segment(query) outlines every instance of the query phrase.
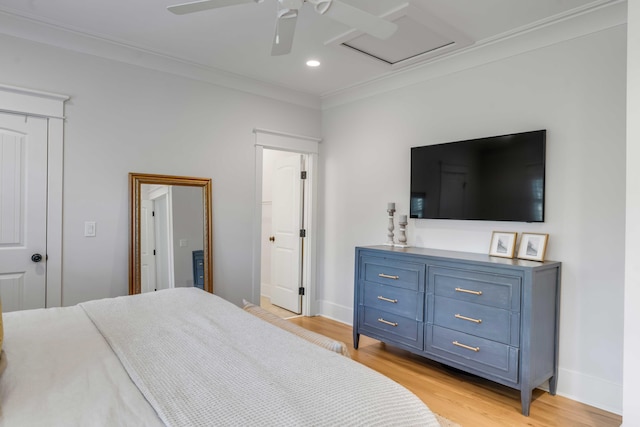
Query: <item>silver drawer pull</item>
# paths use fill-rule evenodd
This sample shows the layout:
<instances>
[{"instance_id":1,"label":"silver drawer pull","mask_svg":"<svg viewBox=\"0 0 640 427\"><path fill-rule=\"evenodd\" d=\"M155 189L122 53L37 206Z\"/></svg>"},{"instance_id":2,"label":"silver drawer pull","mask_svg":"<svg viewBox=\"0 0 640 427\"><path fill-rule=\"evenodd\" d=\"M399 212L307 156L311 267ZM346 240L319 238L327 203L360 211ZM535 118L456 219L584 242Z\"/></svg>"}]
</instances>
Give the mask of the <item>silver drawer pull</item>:
<instances>
[{"instance_id":1,"label":"silver drawer pull","mask_svg":"<svg viewBox=\"0 0 640 427\"><path fill-rule=\"evenodd\" d=\"M399 278L399 276L395 275L388 275L383 273L379 273L378 276L382 278L386 278L396 280L400 279Z\"/></svg>"},{"instance_id":2,"label":"silver drawer pull","mask_svg":"<svg viewBox=\"0 0 640 427\"><path fill-rule=\"evenodd\" d=\"M452 344L456 346L464 348L475 352L479 352L481 348L477 347L473 347L463 344L460 343L456 341L453 341Z\"/></svg>"},{"instance_id":3,"label":"silver drawer pull","mask_svg":"<svg viewBox=\"0 0 640 427\"><path fill-rule=\"evenodd\" d=\"M381 296L377 296L378 301L379 300L388 302L392 303L396 303L399 301L396 299L391 299Z\"/></svg>"},{"instance_id":4,"label":"silver drawer pull","mask_svg":"<svg viewBox=\"0 0 640 427\"><path fill-rule=\"evenodd\" d=\"M394 322L390 322L382 318L378 318L378 322L379 322L395 327L399 326L398 325L398 323Z\"/></svg>"},{"instance_id":5,"label":"silver drawer pull","mask_svg":"<svg viewBox=\"0 0 640 427\"><path fill-rule=\"evenodd\" d=\"M456 292L460 292L472 294L477 295L482 295L482 291L477 291L469 290L461 288L456 287L455 290Z\"/></svg>"},{"instance_id":6,"label":"silver drawer pull","mask_svg":"<svg viewBox=\"0 0 640 427\"><path fill-rule=\"evenodd\" d=\"M481 319L476 319L463 316L459 314L455 314L455 318L472 322L479 324L483 322L482 321Z\"/></svg>"}]
</instances>

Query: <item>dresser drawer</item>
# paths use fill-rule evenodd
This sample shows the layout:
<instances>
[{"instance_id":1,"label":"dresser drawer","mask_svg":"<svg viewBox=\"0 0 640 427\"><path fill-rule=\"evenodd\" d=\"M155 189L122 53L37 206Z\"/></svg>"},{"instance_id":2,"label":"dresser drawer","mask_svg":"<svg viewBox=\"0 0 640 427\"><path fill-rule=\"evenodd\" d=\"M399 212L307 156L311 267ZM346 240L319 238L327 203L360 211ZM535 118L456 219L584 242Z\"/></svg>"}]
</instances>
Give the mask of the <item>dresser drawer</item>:
<instances>
[{"instance_id":1,"label":"dresser drawer","mask_svg":"<svg viewBox=\"0 0 640 427\"><path fill-rule=\"evenodd\" d=\"M369 333L373 336L385 337L385 341L398 342L415 348L421 350L423 346L423 322L401 316L373 308L363 306L359 312L360 317L359 322L359 328L362 333Z\"/></svg>"},{"instance_id":2,"label":"dresser drawer","mask_svg":"<svg viewBox=\"0 0 640 427\"><path fill-rule=\"evenodd\" d=\"M363 293L362 300L364 305L374 309L380 310L406 317L422 321L424 309L424 294L406 289L375 283L365 282L363 289Z\"/></svg>"},{"instance_id":3,"label":"dresser drawer","mask_svg":"<svg viewBox=\"0 0 640 427\"><path fill-rule=\"evenodd\" d=\"M440 357L472 369L484 376L494 376L514 383L518 383L518 349L514 347L460 332L437 326L429 325L426 329L426 352Z\"/></svg>"},{"instance_id":4,"label":"dresser drawer","mask_svg":"<svg viewBox=\"0 0 640 427\"><path fill-rule=\"evenodd\" d=\"M361 278L368 282L377 283L417 291L424 291L425 264L406 262L380 257L365 256L362 260L362 264L360 272Z\"/></svg>"},{"instance_id":5,"label":"dresser drawer","mask_svg":"<svg viewBox=\"0 0 640 427\"><path fill-rule=\"evenodd\" d=\"M429 268L429 275L430 291L436 295L508 310L520 311L521 277L488 273L480 271L433 266Z\"/></svg>"},{"instance_id":6,"label":"dresser drawer","mask_svg":"<svg viewBox=\"0 0 640 427\"><path fill-rule=\"evenodd\" d=\"M476 304L444 297L436 296L433 311L433 325L440 326L513 346L519 346L519 324L520 318L519 313L493 307Z\"/></svg>"}]
</instances>

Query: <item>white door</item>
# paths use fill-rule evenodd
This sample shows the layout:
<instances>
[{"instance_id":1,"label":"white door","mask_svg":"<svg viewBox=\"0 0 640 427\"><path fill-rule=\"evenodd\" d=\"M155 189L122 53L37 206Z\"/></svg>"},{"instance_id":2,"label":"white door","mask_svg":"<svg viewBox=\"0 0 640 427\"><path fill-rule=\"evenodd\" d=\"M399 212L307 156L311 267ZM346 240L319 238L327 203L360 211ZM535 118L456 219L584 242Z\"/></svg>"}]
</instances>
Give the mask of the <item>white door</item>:
<instances>
[{"instance_id":1,"label":"white door","mask_svg":"<svg viewBox=\"0 0 640 427\"><path fill-rule=\"evenodd\" d=\"M141 267L140 271L141 277L141 292L152 292L156 290L156 273L155 250L155 225L153 209L153 201L149 200L141 200L140 231L140 259Z\"/></svg>"},{"instance_id":2,"label":"white door","mask_svg":"<svg viewBox=\"0 0 640 427\"><path fill-rule=\"evenodd\" d=\"M301 297L298 291L301 284L301 250L302 240L300 233L302 226L302 200L303 182L301 178L302 158L300 153L276 160L272 185L272 230L275 240L272 249L271 282L272 288L271 303L296 313L301 313Z\"/></svg>"},{"instance_id":3,"label":"white door","mask_svg":"<svg viewBox=\"0 0 640 427\"><path fill-rule=\"evenodd\" d=\"M156 290L174 288L173 239L173 231L171 207L172 206L171 193L171 188L168 186L165 193L153 199L155 216L155 224L156 274Z\"/></svg>"},{"instance_id":4,"label":"white door","mask_svg":"<svg viewBox=\"0 0 640 427\"><path fill-rule=\"evenodd\" d=\"M0 113L0 295L4 312L45 307L46 289L46 231L47 209L47 119Z\"/></svg>"}]
</instances>

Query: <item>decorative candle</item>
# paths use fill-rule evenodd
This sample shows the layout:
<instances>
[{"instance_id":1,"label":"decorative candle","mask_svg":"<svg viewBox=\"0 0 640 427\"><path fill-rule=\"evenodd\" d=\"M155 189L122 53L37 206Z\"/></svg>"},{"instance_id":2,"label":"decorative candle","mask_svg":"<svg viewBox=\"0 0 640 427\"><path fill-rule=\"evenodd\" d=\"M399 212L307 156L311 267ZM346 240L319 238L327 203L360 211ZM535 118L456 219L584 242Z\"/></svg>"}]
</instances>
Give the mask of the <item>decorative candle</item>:
<instances>
[{"instance_id":1,"label":"decorative candle","mask_svg":"<svg viewBox=\"0 0 640 427\"><path fill-rule=\"evenodd\" d=\"M406 223L407 221L407 215L399 215L399 222L402 223Z\"/></svg>"},{"instance_id":2,"label":"decorative candle","mask_svg":"<svg viewBox=\"0 0 640 427\"><path fill-rule=\"evenodd\" d=\"M389 201L387 210L395 210L395 204L394 202L390 202Z\"/></svg>"}]
</instances>

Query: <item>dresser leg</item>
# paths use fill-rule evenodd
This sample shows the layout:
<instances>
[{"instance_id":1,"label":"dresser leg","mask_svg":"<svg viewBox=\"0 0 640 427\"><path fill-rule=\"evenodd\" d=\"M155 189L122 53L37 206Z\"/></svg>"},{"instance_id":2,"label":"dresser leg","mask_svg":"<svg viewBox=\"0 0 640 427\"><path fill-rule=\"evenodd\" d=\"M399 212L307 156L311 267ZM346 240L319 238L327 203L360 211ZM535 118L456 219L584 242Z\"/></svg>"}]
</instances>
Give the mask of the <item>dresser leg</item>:
<instances>
[{"instance_id":1,"label":"dresser leg","mask_svg":"<svg viewBox=\"0 0 640 427\"><path fill-rule=\"evenodd\" d=\"M354 348L357 349L358 349L359 343L360 334L356 332L353 333L353 338Z\"/></svg>"},{"instance_id":2,"label":"dresser leg","mask_svg":"<svg viewBox=\"0 0 640 427\"><path fill-rule=\"evenodd\" d=\"M555 396L556 395L557 387L557 375L555 375L549 379L549 390L550 394Z\"/></svg>"},{"instance_id":3,"label":"dresser leg","mask_svg":"<svg viewBox=\"0 0 640 427\"><path fill-rule=\"evenodd\" d=\"M532 390L527 387L526 391L525 389L521 390L521 396L522 414L526 416L529 416L531 400L532 398Z\"/></svg>"}]
</instances>

